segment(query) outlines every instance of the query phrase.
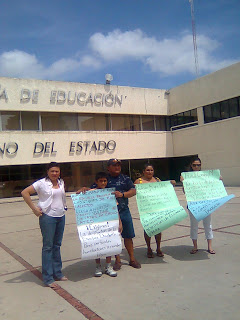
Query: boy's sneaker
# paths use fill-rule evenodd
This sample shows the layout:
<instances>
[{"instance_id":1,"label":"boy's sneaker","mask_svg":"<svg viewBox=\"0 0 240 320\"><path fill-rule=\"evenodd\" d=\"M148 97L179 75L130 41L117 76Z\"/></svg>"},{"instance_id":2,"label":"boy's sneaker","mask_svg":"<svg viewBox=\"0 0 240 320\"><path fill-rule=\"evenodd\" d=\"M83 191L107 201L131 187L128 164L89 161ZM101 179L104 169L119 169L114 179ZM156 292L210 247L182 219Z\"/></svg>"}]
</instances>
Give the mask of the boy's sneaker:
<instances>
[{"instance_id":1,"label":"boy's sneaker","mask_svg":"<svg viewBox=\"0 0 240 320\"><path fill-rule=\"evenodd\" d=\"M112 277L116 277L117 276L117 272L112 269L114 268L110 265L111 266L106 267L105 272L106 274Z\"/></svg>"},{"instance_id":2,"label":"boy's sneaker","mask_svg":"<svg viewBox=\"0 0 240 320\"><path fill-rule=\"evenodd\" d=\"M102 272L101 266L97 266L95 272L95 277L101 277L103 273Z\"/></svg>"}]
</instances>

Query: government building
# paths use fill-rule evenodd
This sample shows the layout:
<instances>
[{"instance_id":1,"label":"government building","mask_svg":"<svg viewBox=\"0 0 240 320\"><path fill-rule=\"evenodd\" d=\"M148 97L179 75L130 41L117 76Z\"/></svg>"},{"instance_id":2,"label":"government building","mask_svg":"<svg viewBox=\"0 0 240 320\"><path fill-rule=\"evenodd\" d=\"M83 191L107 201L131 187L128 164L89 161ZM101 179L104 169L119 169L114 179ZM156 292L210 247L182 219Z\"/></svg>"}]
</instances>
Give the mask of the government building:
<instances>
[{"instance_id":1,"label":"government building","mask_svg":"<svg viewBox=\"0 0 240 320\"><path fill-rule=\"evenodd\" d=\"M240 186L240 62L221 70L168 90L115 86L111 84L93 84L8 78L0 77L0 199L19 195L23 188L45 175L47 162L55 161L61 163L61 175L65 182L67 191L74 191L81 186L90 185L94 180L96 172L106 170L106 163L109 158L122 159L122 170L134 180L141 172L144 163L149 161L155 166L155 175L162 180L175 179L177 182L182 171L188 170L189 160L193 155L198 155L202 161L202 169L220 169L225 185Z\"/></svg>"}]
</instances>

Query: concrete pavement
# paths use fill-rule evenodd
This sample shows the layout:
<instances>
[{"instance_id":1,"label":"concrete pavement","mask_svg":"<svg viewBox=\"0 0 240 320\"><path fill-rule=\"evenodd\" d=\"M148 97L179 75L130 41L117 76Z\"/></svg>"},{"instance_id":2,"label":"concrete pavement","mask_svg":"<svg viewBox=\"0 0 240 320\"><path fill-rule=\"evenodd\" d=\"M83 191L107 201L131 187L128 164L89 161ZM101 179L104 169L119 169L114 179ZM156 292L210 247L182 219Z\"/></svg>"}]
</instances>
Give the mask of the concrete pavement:
<instances>
[{"instance_id":1,"label":"concrete pavement","mask_svg":"<svg viewBox=\"0 0 240 320\"><path fill-rule=\"evenodd\" d=\"M63 272L70 280L66 282L61 282L59 288L55 291L44 286L41 280L41 236L38 224L38 220L23 201L19 198L0 200L0 319L5 320L28 319L35 320L49 318L53 319L130 320L136 319L167 320L177 319L192 320L204 319L209 320L236 320L240 318L240 277L239 273L240 257L239 251L240 239L240 188L227 188L228 194L234 193L236 197L212 214L212 221L214 232L214 240L213 244L216 254L211 256L206 250L207 246L201 222L199 232L199 252L194 255L188 254L192 247L189 235L189 218L163 232L162 250L165 254L164 258L156 257L150 260L146 256L146 247L136 205L135 199L130 199L130 206L134 222L136 237L134 241L136 257L142 265L141 269L137 270L128 266L128 257L124 249L122 253L123 267L118 273L117 278L110 278L107 274L98 279L93 276L95 268L94 261L80 261L80 247L71 198L67 199L69 209L66 215L66 226L62 248ZM186 208L186 201L181 188L177 187L177 193L182 205Z\"/></svg>"}]
</instances>

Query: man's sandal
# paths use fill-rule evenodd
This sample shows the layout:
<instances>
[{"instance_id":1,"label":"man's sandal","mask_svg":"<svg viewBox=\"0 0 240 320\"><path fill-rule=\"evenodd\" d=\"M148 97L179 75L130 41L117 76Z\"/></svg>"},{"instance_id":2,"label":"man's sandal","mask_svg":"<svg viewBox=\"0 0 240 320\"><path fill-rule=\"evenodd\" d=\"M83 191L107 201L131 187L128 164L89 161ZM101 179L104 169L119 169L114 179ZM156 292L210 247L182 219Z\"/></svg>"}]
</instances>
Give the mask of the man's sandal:
<instances>
[{"instance_id":1,"label":"man's sandal","mask_svg":"<svg viewBox=\"0 0 240 320\"><path fill-rule=\"evenodd\" d=\"M139 269L141 268L141 264L136 260L132 261L131 262L130 260L129 265L134 268Z\"/></svg>"},{"instance_id":2,"label":"man's sandal","mask_svg":"<svg viewBox=\"0 0 240 320\"><path fill-rule=\"evenodd\" d=\"M53 289L55 289L59 288L58 284L56 282L52 282L52 283L46 285L49 287Z\"/></svg>"},{"instance_id":3,"label":"man's sandal","mask_svg":"<svg viewBox=\"0 0 240 320\"><path fill-rule=\"evenodd\" d=\"M54 280L59 281L68 281L68 278L65 276L64 276L60 278L57 278Z\"/></svg>"}]
</instances>

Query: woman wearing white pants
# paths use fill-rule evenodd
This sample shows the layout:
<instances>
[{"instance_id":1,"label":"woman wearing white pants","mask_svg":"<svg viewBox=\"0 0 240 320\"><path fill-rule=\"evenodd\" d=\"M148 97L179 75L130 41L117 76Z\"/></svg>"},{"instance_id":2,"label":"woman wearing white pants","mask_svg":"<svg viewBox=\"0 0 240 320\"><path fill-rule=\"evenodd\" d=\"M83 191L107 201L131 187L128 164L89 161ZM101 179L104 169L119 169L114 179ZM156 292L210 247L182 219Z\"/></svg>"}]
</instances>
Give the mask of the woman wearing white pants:
<instances>
[{"instance_id":1,"label":"woman wearing white pants","mask_svg":"<svg viewBox=\"0 0 240 320\"><path fill-rule=\"evenodd\" d=\"M192 239L193 245L193 249L189 253L194 254L198 252L197 238L198 238L198 223L199 223L189 210L190 222L190 238ZM215 252L212 247L212 243L213 235L211 221L211 214L204 219L203 220L203 224L208 245L208 252L211 254L215 254ZM196 157L192 159L190 163L191 171L200 171L201 169L201 160L197 157ZM181 181L185 180L184 179L181 175L180 180Z\"/></svg>"}]
</instances>

